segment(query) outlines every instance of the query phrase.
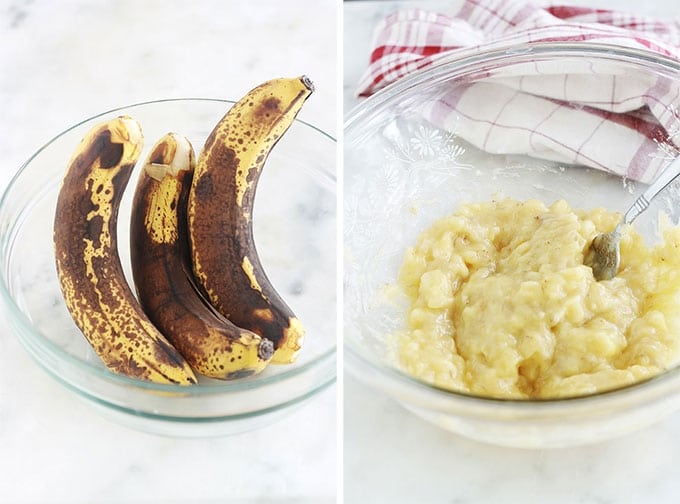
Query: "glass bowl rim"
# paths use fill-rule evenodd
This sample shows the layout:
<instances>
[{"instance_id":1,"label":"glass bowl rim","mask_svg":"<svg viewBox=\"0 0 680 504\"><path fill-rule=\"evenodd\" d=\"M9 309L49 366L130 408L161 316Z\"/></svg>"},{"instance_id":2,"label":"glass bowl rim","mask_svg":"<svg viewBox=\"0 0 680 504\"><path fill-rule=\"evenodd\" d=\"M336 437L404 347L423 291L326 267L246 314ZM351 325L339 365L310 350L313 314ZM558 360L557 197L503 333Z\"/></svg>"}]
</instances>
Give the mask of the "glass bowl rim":
<instances>
[{"instance_id":1,"label":"glass bowl rim","mask_svg":"<svg viewBox=\"0 0 680 504\"><path fill-rule=\"evenodd\" d=\"M528 58L535 56L589 56L604 57L624 63L640 64L645 63L664 66L680 73L680 61L646 49L628 47L606 43L580 42L534 42L529 44L510 43L483 50L470 55L459 56L444 53L430 65L416 70L387 85L364 99L347 112L343 125L343 132L345 132L386 102L408 89L430 81L442 73L455 69L462 71L477 64L496 62L500 63L511 57Z\"/></svg>"},{"instance_id":2,"label":"glass bowl rim","mask_svg":"<svg viewBox=\"0 0 680 504\"><path fill-rule=\"evenodd\" d=\"M445 55L429 66L415 71L389 84L353 107L346 115L343 126L343 139L354 128L359 128L362 121L369 119L384 106L392 103L402 93L423 84L430 83L443 74L450 72L456 77L478 68L478 64L501 63L518 56L524 61L536 56L548 57L579 56L605 57L609 60L636 65L652 64L680 74L680 61L649 50L625 47L613 44L585 42L538 42L527 45L508 44L461 57ZM360 367L376 372L390 383L402 385L431 397L447 400L457 400L471 404L523 411L547 410L608 400L616 400L636 393L640 395L674 381L680 382L680 362L657 374L632 383L587 394L565 396L553 398L511 398L477 395L428 383L384 362L370 359L352 337L345 335L350 328L345 324L343 342L344 362L349 362L349 371L355 376L362 373L355 368ZM347 149L348 143L344 142L343 148Z\"/></svg>"},{"instance_id":3,"label":"glass bowl rim","mask_svg":"<svg viewBox=\"0 0 680 504\"><path fill-rule=\"evenodd\" d=\"M37 332L31 322L15 302L9 290L5 266L0 264L0 296L3 300L9 315L15 319L32 341L58 360L67 362L72 367L85 370L106 381L121 385L146 390L162 392L180 392L184 395L193 396L212 395L250 390L292 379L316 368L326 366L329 362L334 364L337 351L337 342L330 348L304 364L294 364L284 371L270 376L257 375L252 380L239 380L218 382L214 380L209 386L168 384L145 381L112 372L105 367L85 362L65 351L60 347ZM0 198L0 213L4 208L8 197L17 181L28 168L34 159L61 137L86 123L126 110L151 105L179 102L195 102L220 103L230 106L237 101L218 98L189 97L187 98L168 98L144 101L112 108L84 119L58 133L35 151L19 168L11 178ZM296 118L294 123L301 124L336 144L335 137L309 122ZM331 377L322 383L315 383L311 390L320 391L335 380L337 372L333 368ZM337 178L334 173L322 171L322 174L337 185ZM4 262L9 259L4 246L0 250L0 260ZM25 347L24 336L17 336L21 343ZM69 387L73 386L68 380L58 377L63 382L68 382ZM50 368L49 372L53 375L57 373ZM41 366L48 367L45 363L40 362Z\"/></svg>"}]
</instances>

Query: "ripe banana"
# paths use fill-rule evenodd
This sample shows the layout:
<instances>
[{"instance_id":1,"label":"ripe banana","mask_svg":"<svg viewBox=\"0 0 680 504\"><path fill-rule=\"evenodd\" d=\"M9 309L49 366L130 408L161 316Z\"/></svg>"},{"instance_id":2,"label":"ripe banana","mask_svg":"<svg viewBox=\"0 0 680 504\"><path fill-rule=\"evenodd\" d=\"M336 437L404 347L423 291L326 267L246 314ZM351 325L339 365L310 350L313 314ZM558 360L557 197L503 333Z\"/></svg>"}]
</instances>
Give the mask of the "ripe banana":
<instances>
[{"instance_id":1,"label":"ripe banana","mask_svg":"<svg viewBox=\"0 0 680 504\"><path fill-rule=\"evenodd\" d=\"M119 117L91 129L80 143L69 163L57 200L53 234L58 277L67 307L74 320L96 352L109 369L115 372L138 378L161 383L191 384L196 382L195 376L188 364L146 317L125 279L117 248L117 220L121 198L141 150L143 138L139 124L128 117Z\"/></svg>"},{"instance_id":2,"label":"ripe banana","mask_svg":"<svg viewBox=\"0 0 680 504\"><path fill-rule=\"evenodd\" d=\"M195 166L194 152L189 140L176 134L170 133L161 138L153 148L141 171L134 194L131 215L130 238L132 271L140 303L151 320L183 356L196 372L218 379L231 379L245 377L262 371L271 359L274 350L272 342L249 331L238 328L215 310L200 294L192 273L186 214L188 194Z\"/></svg>"},{"instance_id":3,"label":"ripe banana","mask_svg":"<svg viewBox=\"0 0 680 504\"><path fill-rule=\"evenodd\" d=\"M188 208L189 233L194 274L211 303L237 326L246 328L275 343L274 363L289 363L294 361L301 346L305 329L268 280L258 257L253 237L252 217L255 192L261 171L271 150L290 126L304 103L313 91L313 85L306 76L298 78L284 78L268 81L250 91L224 115L208 137L199 157L189 197Z\"/></svg>"}]
</instances>

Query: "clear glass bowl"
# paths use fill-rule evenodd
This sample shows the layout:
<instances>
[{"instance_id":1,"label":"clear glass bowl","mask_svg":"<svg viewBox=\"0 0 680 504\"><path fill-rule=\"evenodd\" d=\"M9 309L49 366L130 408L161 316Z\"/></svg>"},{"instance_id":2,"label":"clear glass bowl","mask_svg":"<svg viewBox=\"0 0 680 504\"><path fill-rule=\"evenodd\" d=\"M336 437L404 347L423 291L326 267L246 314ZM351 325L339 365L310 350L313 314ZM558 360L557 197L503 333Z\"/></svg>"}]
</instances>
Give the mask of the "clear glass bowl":
<instances>
[{"instance_id":1,"label":"clear glass bowl","mask_svg":"<svg viewBox=\"0 0 680 504\"><path fill-rule=\"evenodd\" d=\"M226 435L267 425L302 404L333 383L336 376L336 166L336 142L330 135L298 119L274 148L262 173L254 209L254 231L260 257L272 282L307 328L307 336L298 360L294 365L270 366L261 374L238 381L202 380L198 386L187 387L149 383L110 373L101 363L68 314L57 281L52 242L52 228L56 198L67 163L81 138L95 123L126 113L140 122L146 140L142 160L156 140L171 130L187 136L198 153L210 131L234 102L209 99L173 99L132 105L102 113L62 132L35 153L15 175L0 202L0 290L12 329L31 356L54 378L112 418L136 428L162 434L194 436ZM119 215L119 242L121 258L128 280L132 278L129 265L128 217L136 176L133 172Z\"/></svg>"},{"instance_id":2,"label":"clear glass bowl","mask_svg":"<svg viewBox=\"0 0 680 504\"><path fill-rule=\"evenodd\" d=\"M443 129L424 118L431 105L444 94L483 80L503 80L540 68L559 73L565 68L598 69L601 75L656 77L677 81L680 77L680 64L645 52L604 46L548 44L542 46L505 48L456 60L446 60L399 80L358 105L347 116L344 129L344 361L347 371L401 403L408 409L443 428L484 442L519 447L556 447L586 443L626 433L649 424L680 408L680 367L675 367L645 382L593 395L554 400L507 400L479 397L431 386L400 371L393 335L405 325L405 305L393 292L405 248L415 243L417 236L437 218L453 212L461 201L485 201L498 194L518 199L537 198L549 203L561 197L576 208L602 207L623 212L646 186L594 168L501 151L495 155L477 148L465 140L466 132L455 127ZM680 216L680 193L676 183L665 191L634 225L649 241L654 239L659 212L666 213L675 224ZM666 163L677 149L660 141L648 159ZM512 148L512 139L501 129L492 130L492 143ZM626 146L602 144L601 153L605 163L615 153ZM680 131L673 109L669 132Z\"/></svg>"}]
</instances>

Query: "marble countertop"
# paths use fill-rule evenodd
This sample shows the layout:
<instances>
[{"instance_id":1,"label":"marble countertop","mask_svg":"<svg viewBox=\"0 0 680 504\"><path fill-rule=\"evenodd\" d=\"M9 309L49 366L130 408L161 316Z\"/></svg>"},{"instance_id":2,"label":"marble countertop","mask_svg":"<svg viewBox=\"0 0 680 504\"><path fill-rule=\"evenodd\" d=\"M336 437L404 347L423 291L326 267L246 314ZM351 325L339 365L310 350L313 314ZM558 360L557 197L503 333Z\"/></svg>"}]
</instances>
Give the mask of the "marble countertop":
<instances>
[{"instance_id":1,"label":"marble countertop","mask_svg":"<svg viewBox=\"0 0 680 504\"><path fill-rule=\"evenodd\" d=\"M346 373L344 377L344 502L456 504L517 503L672 503L680 501L680 480L677 469L680 464L680 412L653 426L622 438L581 447L555 450L528 450L505 448L479 443L444 431L422 420L392 400L363 385ZM343 70L343 109L346 113L359 102L353 92L367 64L373 27L383 17L401 6L412 4L446 13L452 3L445 0L420 0L416 1L365 1L344 3ZM680 16L680 7L672 0L652 0L640 3L635 0L619 0L615 8L661 16ZM603 0L581 0L582 5L612 8L614 2ZM579 4L573 0L564 4Z\"/></svg>"},{"instance_id":2,"label":"marble countertop","mask_svg":"<svg viewBox=\"0 0 680 504\"><path fill-rule=\"evenodd\" d=\"M13 174L32 153L59 132L85 118L119 106L161 98L200 97L236 99L257 83L276 76L310 75L317 90L299 117L337 135L336 0L298 0L284 4L276 0L249 2L196 1L62 0L55 2L24 0L0 0L0 180L0 191L4 190ZM231 437L203 439L161 437L132 430L105 419L42 371L21 347L0 314L0 503L262 503L321 503L336 502L336 386L329 387L308 404L266 428Z\"/></svg>"}]
</instances>

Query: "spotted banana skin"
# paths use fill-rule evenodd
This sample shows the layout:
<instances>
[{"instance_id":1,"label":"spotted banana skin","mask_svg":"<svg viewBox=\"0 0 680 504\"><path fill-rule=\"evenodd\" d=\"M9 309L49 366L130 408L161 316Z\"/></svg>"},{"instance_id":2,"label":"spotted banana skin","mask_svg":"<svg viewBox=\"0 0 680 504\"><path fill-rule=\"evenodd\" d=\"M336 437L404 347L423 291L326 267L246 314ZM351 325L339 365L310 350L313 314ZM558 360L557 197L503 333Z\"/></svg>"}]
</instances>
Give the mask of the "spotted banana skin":
<instances>
[{"instance_id":1,"label":"spotted banana skin","mask_svg":"<svg viewBox=\"0 0 680 504\"><path fill-rule=\"evenodd\" d=\"M187 201L195 166L194 151L188 139L175 133L168 133L155 144L140 173L133 198L130 229L131 263L134 280L141 305L151 320L183 356L196 372L209 377L226 380L240 378L261 372L270 361L274 350L272 342L252 332L237 327L213 308L200 293L193 277L187 227Z\"/></svg>"},{"instance_id":2,"label":"spotted banana skin","mask_svg":"<svg viewBox=\"0 0 680 504\"><path fill-rule=\"evenodd\" d=\"M100 124L88 132L79 145L69 163L58 195L53 231L56 265L59 283L68 309L75 322L97 354L109 369L116 373L153 382L187 385L196 383L196 377L187 362L154 326L142 310L125 278L117 249L117 221L121 198L141 151L143 138L139 124L130 118L122 116Z\"/></svg>"},{"instance_id":3,"label":"spotted banana skin","mask_svg":"<svg viewBox=\"0 0 680 504\"><path fill-rule=\"evenodd\" d=\"M189 196L188 209L189 232L194 274L205 294L216 308L236 325L248 329L273 342L276 349L271 363L281 364L294 362L302 345L305 331L303 325L272 286L259 260L253 236L252 217L256 188L262 169L271 150L291 125L304 103L313 91L313 84L306 76L295 78L284 78L268 81L250 91L225 114L208 137L200 154Z\"/></svg>"}]
</instances>

